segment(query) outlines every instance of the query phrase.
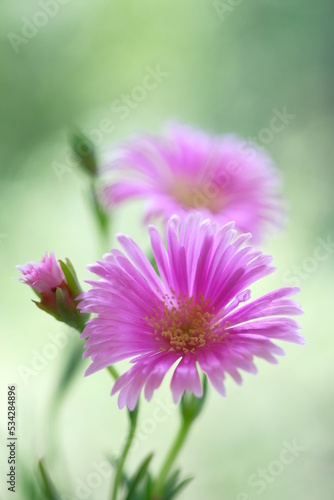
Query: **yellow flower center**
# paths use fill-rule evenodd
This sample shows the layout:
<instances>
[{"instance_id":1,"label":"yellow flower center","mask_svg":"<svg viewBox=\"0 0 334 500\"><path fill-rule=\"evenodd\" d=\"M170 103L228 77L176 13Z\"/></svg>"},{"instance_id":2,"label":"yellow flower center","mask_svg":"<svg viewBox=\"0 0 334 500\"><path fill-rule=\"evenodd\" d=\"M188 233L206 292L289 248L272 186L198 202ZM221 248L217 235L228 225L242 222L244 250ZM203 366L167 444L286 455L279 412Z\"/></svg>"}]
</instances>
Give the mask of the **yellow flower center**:
<instances>
[{"instance_id":1,"label":"yellow flower center","mask_svg":"<svg viewBox=\"0 0 334 500\"><path fill-rule=\"evenodd\" d=\"M198 209L204 207L211 211L213 213L217 213L221 211L225 204L222 191L215 182L214 185L202 183L196 183L193 179L178 178L171 188L171 195L183 206L188 209Z\"/></svg>"},{"instance_id":2,"label":"yellow flower center","mask_svg":"<svg viewBox=\"0 0 334 500\"><path fill-rule=\"evenodd\" d=\"M195 303L193 296L189 298L180 294L178 297L165 295L154 310L151 318L145 318L149 324L154 330L155 339L161 343L160 350L177 351L194 353L196 349L210 346L213 342L221 342L227 334L219 324L214 324L213 320L215 316L214 309L211 305L211 301L201 297L199 302Z\"/></svg>"}]
</instances>

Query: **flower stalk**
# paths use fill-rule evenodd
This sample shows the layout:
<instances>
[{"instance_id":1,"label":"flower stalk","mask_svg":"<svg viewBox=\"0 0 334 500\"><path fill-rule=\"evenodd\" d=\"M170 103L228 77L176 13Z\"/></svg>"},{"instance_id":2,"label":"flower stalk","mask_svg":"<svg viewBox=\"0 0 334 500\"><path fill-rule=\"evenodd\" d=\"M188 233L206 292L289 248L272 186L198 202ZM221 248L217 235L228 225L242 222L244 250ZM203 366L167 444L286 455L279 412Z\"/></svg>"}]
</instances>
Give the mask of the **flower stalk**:
<instances>
[{"instance_id":1,"label":"flower stalk","mask_svg":"<svg viewBox=\"0 0 334 500\"><path fill-rule=\"evenodd\" d=\"M96 149L93 143L84 133L79 130L75 130L71 137L71 146L79 166L82 170L90 178L90 184L89 201L95 221L96 221L104 251L109 242L110 222L111 216L106 211L99 199L97 186L97 182L99 177L99 171L97 154Z\"/></svg>"},{"instance_id":2,"label":"flower stalk","mask_svg":"<svg viewBox=\"0 0 334 500\"><path fill-rule=\"evenodd\" d=\"M181 425L174 441L159 473L153 488L153 499L156 500L162 498L163 491L166 479L185 441L190 429L191 425L193 421L182 419Z\"/></svg>"},{"instance_id":3,"label":"flower stalk","mask_svg":"<svg viewBox=\"0 0 334 500\"><path fill-rule=\"evenodd\" d=\"M130 426L128 435L121 455L117 465L116 475L114 481L112 491L111 500L116 500L119 489L121 487L123 475L123 470L126 459L129 452L135 435L138 418L139 406L139 401L136 407L133 411L128 411L129 418L130 422Z\"/></svg>"},{"instance_id":4,"label":"flower stalk","mask_svg":"<svg viewBox=\"0 0 334 500\"><path fill-rule=\"evenodd\" d=\"M204 374L203 379L203 395L199 398L188 392L183 395L180 405L181 419L181 424L179 430L162 466L153 487L153 500L157 500L162 498L163 493L166 480L181 449L188 435L190 428L203 409L207 394L207 378Z\"/></svg>"}]
</instances>

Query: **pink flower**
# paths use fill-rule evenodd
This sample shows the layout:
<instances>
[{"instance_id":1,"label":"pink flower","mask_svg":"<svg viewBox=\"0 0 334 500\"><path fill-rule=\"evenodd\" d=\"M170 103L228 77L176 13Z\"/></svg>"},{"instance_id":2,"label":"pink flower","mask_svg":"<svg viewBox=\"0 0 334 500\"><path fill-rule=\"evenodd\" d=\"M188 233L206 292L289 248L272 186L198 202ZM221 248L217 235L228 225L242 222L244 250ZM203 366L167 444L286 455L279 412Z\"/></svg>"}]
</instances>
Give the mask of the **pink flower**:
<instances>
[{"instance_id":1,"label":"pink flower","mask_svg":"<svg viewBox=\"0 0 334 500\"><path fill-rule=\"evenodd\" d=\"M199 212L222 225L230 221L235 221L236 228L242 232L251 232L255 240L260 240L266 227L267 223L280 224L283 212L280 199L277 193L279 185L278 173L268 156L253 145L233 135L216 137L183 125L173 124L167 128L165 136L161 138L149 135L140 136L114 152L110 162L105 167L106 172L114 172L121 177L119 181L113 180L103 189L102 195L107 205L114 207L122 201L136 197L141 197L147 200L146 222L156 216L161 216L165 222L175 213L183 220L188 212Z\"/></svg>"},{"instance_id":2,"label":"pink flower","mask_svg":"<svg viewBox=\"0 0 334 500\"><path fill-rule=\"evenodd\" d=\"M50 253L50 255L46 254L39 263L30 262L21 266L16 266L22 274L19 280L27 284L36 292L40 299L40 302L35 302L38 307L49 314L77 329L81 332L88 317L87 315L82 315L77 307L77 298L82 292L75 270L69 259L57 262L54 253Z\"/></svg>"},{"instance_id":3,"label":"pink flower","mask_svg":"<svg viewBox=\"0 0 334 500\"><path fill-rule=\"evenodd\" d=\"M47 252L39 263L29 262L21 266L16 266L18 270L22 273L20 280L33 288L38 294L47 293L53 293L53 290L60 286L65 279L63 272L55 257L54 253L50 253L49 257Z\"/></svg>"},{"instance_id":4,"label":"pink flower","mask_svg":"<svg viewBox=\"0 0 334 500\"><path fill-rule=\"evenodd\" d=\"M284 351L269 339L303 343L303 339L298 332L299 324L288 316L302 313L300 307L288 297L297 292L298 288L286 287L271 292L251 302L249 285L274 271L270 264L272 257L244 244L250 237L250 233L237 236L232 222L221 228L216 224L202 219L200 215L189 215L182 224L175 215L167 224L167 250L155 226L149 227L152 248L160 275L158 276L147 258L132 239L124 235L117 236L127 256L115 248L89 269L100 277L100 281L90 281L92 288L83 294L79 307L84 311L99 315L88 322L82 336L87 339L85 357L91 356L92 363L85 374L90 374L129 357L134 366L118 378L111 393L120 392L118 400L120 409L126 405L131 411L135 408L140 392L144 389L146 399L150 400L155 389L159 387L167 371L173 367L171 386L174 402L178 402L184 391L190 391L200 398L202 389L197 367L207 374L210 382L221 394L225 394L224 382L225 374L229 374L237 383L241 383L240 369L256 374L253 357L263 358L272 363L277 363L275 356L283 355Z\"/></svg>"}]
</instances>

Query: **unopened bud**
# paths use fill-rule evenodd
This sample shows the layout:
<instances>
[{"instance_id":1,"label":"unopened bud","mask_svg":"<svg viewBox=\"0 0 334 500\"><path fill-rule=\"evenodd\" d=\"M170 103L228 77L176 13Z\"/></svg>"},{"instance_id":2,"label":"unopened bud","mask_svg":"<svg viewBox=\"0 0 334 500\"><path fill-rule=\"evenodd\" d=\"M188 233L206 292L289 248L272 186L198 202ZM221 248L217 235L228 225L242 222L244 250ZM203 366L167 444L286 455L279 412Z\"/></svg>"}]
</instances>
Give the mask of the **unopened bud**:
<instances>
[{"instance_id":1,"label":"unopened bud","mask_svg":"<svg viewBox=\"0 0 334 500\"><path fill-rule=\"evenodd\" d=\"M96 177L98 169L95 149L94 145L90 139L86 135L80 131L74 131L71 142L73 150L80 165L84 171L93 177Z\"/></svg>"},{"instance_id":2,"label":"unopened bud","mask_svg":"<svg viewBox=\"0 0 334 500\"><path fill-rule=\"evenodd\" d=\"M54 253L46 254L39 263L30 262L22 266L16 266L22 274L19 280L31 286L30 287L35 291L41 302L34 301L39 308L50 314L60 321L64 322L81 331L89 317L87 314L81 314L77 306L78 302L77 298L82 292L74 269L70 261L67 258L65 263L61 261L57 262Z\"/></svg>"},{"instance_id":3,"label":"unopened bud","mask_svg":"<svg viewBox=\"0 0 334 500\"><path fill-rule=\"evenodd\" d=\"M203 382L203 393L202 397L198 398L194 394L187 392L182 396L180 407L181 413L185 421L191 422L199 415L203 408L207 393L207 379L204 375Z\"/></svg>"}]
</instances>

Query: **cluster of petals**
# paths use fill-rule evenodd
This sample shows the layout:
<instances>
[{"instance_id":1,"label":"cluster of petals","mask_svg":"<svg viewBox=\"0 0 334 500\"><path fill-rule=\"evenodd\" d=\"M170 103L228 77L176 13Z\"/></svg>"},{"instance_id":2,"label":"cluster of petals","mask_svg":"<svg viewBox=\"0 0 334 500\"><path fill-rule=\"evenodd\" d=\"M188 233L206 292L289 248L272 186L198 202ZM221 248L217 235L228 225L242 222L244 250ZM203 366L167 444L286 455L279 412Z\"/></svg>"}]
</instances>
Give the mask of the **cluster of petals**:
<instances>
[{"instance_id":1,"label":"cluster of petals","mask_svg":"<svg viewBox=\"0 0 334 500\"><path fill-rule=\"evenodd\" d=\"M164 135L160 137L148 134L143 134L120 146L114 148L110 159L103 168L106 178L102 196L107 206L114 208L121 202L134 198L143 198L146 202L145 223L157 217L162 218L165 223L175 213L183 220L189 212L201 212L203 216L217 222L221 225L233 220L239 232L252 232L253 241L260 241L267 226L281 225L283 217L282 203L279 194L280 180L276 169L267 155L256 146L234 135L215 136L182 124L173 123L168 126Z\"/></svg>"},{"instance_id":2,"label":"cluster of petals","mask_svg":"<svg viewBox=\"0 0 334 500\"><path fill-rule=\"evenodd\" d=\"M190 214L184 220L176 216L171 217L166 226L166 245L156 227L148 226L152 249L159 275L155 270L147 257L132 239L122 234L116 236L124 251L114 249L89 268L100 280L89 281L91 288L81 296L80 309L84 312L96 315L87 323L82 337L86 339L84 357L91 357L91 364L86 373L90 374L123 360L130 359L133 366L118 378L112 390L112 394L119 392L118 403L120 408L126 406L133 411L142 390L147 400L151 399L154 391L159 387L167 372L172 369L171 389L174 401L178 402L185 391L189 391L199 397L203 394L199 370L205 373L216 390L224 396L226 373L239 384L242 380L240 370L256 373L254 358L262 358L271 363L277 363L276 357L285 353L274 341L303 343L298 324L291 316L301 314L301 307L289 297L298 292L298 288L284 287L252 300L249 286L273 272L275 268L271 264L272 256L264 254L249 244L251 234L239 234L230 223L222 226L197 214Z\"/></svg>"},{"instance_id":3,"label":"cluster of petals","mask_svg":"<svg viewBox=\"0 0 334 500\"><path fill-rule=\"evenodd\" d=\"M53 251L49 256L47 252L39 263L29 262L23 265L16 266L18 270L23 274L19 279L33 288L38 294L45 294L52 293L53 290L60 286L65 279L63 272L55 257Z\"/></svg>"}]
</instances>

